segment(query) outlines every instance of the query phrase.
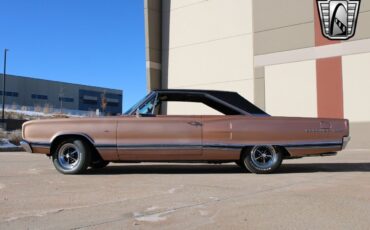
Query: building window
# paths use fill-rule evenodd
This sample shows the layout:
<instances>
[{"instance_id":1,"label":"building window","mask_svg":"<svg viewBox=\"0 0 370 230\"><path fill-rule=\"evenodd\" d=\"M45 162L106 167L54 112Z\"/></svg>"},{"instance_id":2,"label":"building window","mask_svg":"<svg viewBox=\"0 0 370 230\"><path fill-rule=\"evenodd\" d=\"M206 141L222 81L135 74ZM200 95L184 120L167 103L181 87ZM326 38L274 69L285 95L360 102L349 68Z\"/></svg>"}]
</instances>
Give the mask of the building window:
<instances>
[{"instance_id":1,"label":"building window","mask_svg":"<svg viewBox=\"0 0 370 230\"><path fill-rule=\"evenodd\" d=\"M59 101L66 102L71 102L69 103L74 102L74 99L73 98L63 97L59 97Z\"/></svg>"},{"instance_id":2,"label":"building window","mask_svg":"<svg viewBox=\"0 0 370 230\"><path fill-rule=\"evenodd\" d=\"M118 107L121 102L119 99L115 98L108 98L110 97L106 98L107 102L107 106L112 107ZM113 95L112 93L111 95Z\"/></svg>"},{"instance_id":3,"label":"building window","mask_svg":"<svg viewBox=\"0 0 370 230\"><path fill-rule=\"evenodd\" d=\"M93 100L83 100L84 105L85 104L92 105L97 105L97 101Z\"/></svg>"},{"instance_id":4,"label":"building window","mask_svg":"<svg viewBox=\"0 0 370 230\"><path fill-rule=\"evenodd\" d=\"M116 107L120 106L119 105L119 103L115 102L107 102L107 106Z\"/></svg>"},{"instance_id":5,"label":"building window","mask_svg":"<svg viewBox=\"0 0 370 230\"><path fill-rule=\"evenodd\" d=\"M32 99L44 100L48 100L48 96L47 95L43 95L33 94L31 95Z\"/></svg>"},{"instance_id":6,"label":"building window","mask_svg":"<svg viewBox=\"0 0 370 230\"><path fill-rule=\"evenodd\" d=\"M18 97L19 96L18 92L16 92L4 91L6 92L5 95L11 97ZM0 95L3 95L3 91L0 91Z\"/></svg>"},{"instance_id":7,"label":"building window","mask_svg":"<svg viewBox=\"0 0 370 230\"><path fill-rule=\"evenodd\" d=\"M94 96L84 95L82 98L82 100L83 104L92 105L97 105L98 103L98 97Z\"/></svg>"}]
</instances>

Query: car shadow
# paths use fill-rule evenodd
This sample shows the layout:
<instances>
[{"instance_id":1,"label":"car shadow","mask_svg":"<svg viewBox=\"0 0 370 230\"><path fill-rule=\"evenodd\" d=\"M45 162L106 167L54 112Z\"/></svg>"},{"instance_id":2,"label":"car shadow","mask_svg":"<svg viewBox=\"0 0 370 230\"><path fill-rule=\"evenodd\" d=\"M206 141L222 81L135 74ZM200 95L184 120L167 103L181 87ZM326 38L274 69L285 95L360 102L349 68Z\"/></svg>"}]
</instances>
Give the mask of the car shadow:
<instances>
[{"instance_id":1,"label":"car shadow","mask_svg":"<svg viewBox=\"0 0 370 230\"><path fill-rule=\"evenodd\" d=\"M137 164L129 165L109 165L105 168L101 169L89 169L86 174L133 174L217 174L240 173L245 173L245 170L235 165L230 164L218 165L206 164L202 165L196 164L157 164L153 165L145 164Z\"/></svg>"},{"instance_id":2,"label":"car shadow","mask_svg":"<svg viewBox=\"0 0 370 230\"><path fill-rule=\"evenodd\" d=\"M305 163L303 164L283 164L276 173L284 173L282 174L291 173L306 173L327 172L333 172L331 173L340 172L370 172L370 163L313 163L309 164Z\"/></svg>"},{"instance_id":3,"label":"car shadow","mask_svg":"<svg viewBox=\"0 0 370 230\"><path fill-rule=\"evenodd\" d=\"M237 174L246 173L246 171L236 165L230 164L213 165L211 164L199 165L185 164L161 164L149 165L147 164L143 165L139 164L129 165L110 165L103 169L89 169L85 174L92 175L102 175L125 174ZM276 174L303 173L329 172L333 173L336 172L370 172L370 163L310 163L312 164L305 163L301 164L284 164L274 173Z\"/></svg>"}]
</instances>

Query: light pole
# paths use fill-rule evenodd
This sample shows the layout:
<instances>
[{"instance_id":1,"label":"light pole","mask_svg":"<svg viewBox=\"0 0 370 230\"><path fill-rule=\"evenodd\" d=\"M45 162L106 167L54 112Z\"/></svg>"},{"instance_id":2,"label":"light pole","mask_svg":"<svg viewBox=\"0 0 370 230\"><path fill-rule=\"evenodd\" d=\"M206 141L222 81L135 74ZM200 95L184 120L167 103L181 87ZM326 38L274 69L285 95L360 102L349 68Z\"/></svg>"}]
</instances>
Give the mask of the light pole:
<instances>
[{"instance_id":1,"label":"light pole","mask_svg":"<svg viewBox=\"0 0 370 230\"><path fill-rule=\"evenodd\" d=\"M3 84L2 101L2 119L3 127L5 127L5 105L6 83L6 67L7 55L8 49L4 49L4 63L3 80Z\"/></svg>"}]
</instances>

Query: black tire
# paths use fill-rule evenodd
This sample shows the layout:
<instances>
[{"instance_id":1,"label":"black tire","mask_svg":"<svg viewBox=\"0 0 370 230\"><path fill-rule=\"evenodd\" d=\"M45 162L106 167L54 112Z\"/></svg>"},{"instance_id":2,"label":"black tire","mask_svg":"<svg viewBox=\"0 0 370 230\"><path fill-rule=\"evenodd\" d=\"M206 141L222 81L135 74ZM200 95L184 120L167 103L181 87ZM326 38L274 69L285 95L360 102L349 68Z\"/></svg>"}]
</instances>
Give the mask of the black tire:
<instances>
[{"instance_id":1,"label":"black tire","mask_svg":"<svg viewBox=\"0 0 370 230\"><path fill-rule=\"evenodd\" d=\"M92 161L90 165L90 167L94 169L99 169L104 168L111 162L107 161L105 161L100 159L96 161Z\"/></svg>"},{"instance_id":2,"label":"black tire","mask_svg":"<svg viewBox=\"0 0 370 230\"><path fill-rule=\"evenodd\" d=\"M280 166L282 162L283 156L282 152L278 149L272 146L255 146L244 150L242 155L241 160L246 169L252 173L261 174L267 174L272 173L277 170Z\"/></svg>"},{"instance_id":3,"label":"black tire","mask_svg":"<svg viewBox=\"0 0 370 230\"><path fill-rule=\"evenodd\" d=\"M80 174L85 172L90 163L91 159L91 150L88 144L83 141L79 139L66 139L61 142L56 149L52 154L52 160L55 167L58 171L64 174Z\"/></svg>"}]
</instances>

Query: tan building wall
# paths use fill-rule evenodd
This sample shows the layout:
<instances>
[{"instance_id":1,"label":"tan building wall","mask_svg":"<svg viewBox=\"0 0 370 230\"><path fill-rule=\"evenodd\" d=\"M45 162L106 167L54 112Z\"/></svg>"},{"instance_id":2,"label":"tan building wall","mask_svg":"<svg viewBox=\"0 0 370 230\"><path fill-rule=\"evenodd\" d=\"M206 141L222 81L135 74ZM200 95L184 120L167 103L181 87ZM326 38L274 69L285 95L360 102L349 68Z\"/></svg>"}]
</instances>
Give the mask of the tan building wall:
<instances>
[{"instance_id":1,"label":"tan building wall","mask_svg":"<svg viewBox=\"0 0 370 230\"><path fill-rule=\"evenodd\" d=\"M370 52L361 54L343 56L343 70L344 116L350 119L350 131L352 139L349 145L350 148L370 148L370 108L369 104L370 98Z\"/></svg>"},{"instance_id":2,"label":"tan building wall","mask_svg":"<svg viewBox=\"0 0 370 230\"><path fill-rule=\"evenodd\" d=\"M298 62L278 65L266 66L266 112L267 112L276 116L287 116L310 117L317 117L316 81L315 62L311 60L310 61ZM299 76L296 72L300 72Z\"/></svg>"},{"instance_id":3,"label":"tan building wall","mask_svg":"<svg viewBox=\"0 0 370 230\"><path fill-rule=\"evenodd\" d=\"M146 44L146 64L147 86L148 90L156 89L161 88L162 74L162 0L145 0L144 8L145 22Z\"/></svg>"},{"instance_id":4,"label":"tan building wall","mask_svg":"<svg viewBox=\"0 0 370 230\"><path fill-rule=\"evenodd\" d=\"M350 118L352 122L370 122L370 53L366 53L364 54L359 54L353 55L343 56L343 79L344 105L344 116Z\"/></svg>"},{"instance_id":5,"label":"tan building wall","mask_svg":"<svg viewBox=\"0 0 370 230\"><path fill-rule=\"evenodd\" d=\"M159 45L154 40L160 40L160 59L157 65L149 61L149 88L155 88L159 85L163 88L187 88L229 90L238 92L272 115L282 116L343 117L350 119L353 146L367 146L364 136L370 136L370 113L368 105L370 84L369 80L370 46L370 0L362 0L356 35L348 41L334 42L322 37L315 0L153 0L161 2L161 23L160 32L151 34L147 40L147 44ZM202 107L190 109L185 105L169 105L168 112L176 114L214 114L214 112ZM146 49L153 54L146 59L156 60L153 49ZM147 22L147 29L152 24L158 23L158 19Z\"/></svg>"},{"instance_id":6,"label":"tan building wall","mask_svg":"<svg viewBox=\"0 0 370 230\"><path fill-rule=\"evenodd\" d=\"M254 101L254 86L252 16L252 0L234 0L232 5L228 0L195 1L173 0L167 6L170 10L165 14L169 14L169 30L167 36L164 40L168 40L168 63L162 68L167 68L166 75L162 75L167 81L167 88L183 88L206 89L229 90L236 91L250 100ZM169 105L168 111L187 112L182 106ZM209 113L211 112L200 108L197 113Z\"/></svg>"},{"instance_id":7,"label":"tan building wall","mask_svg":"<svg viewBox=\"0 0 370 230\"><path fill-rule=\"evenodd\" d=\"M259 55L290 50L311 47L315 45L314 34L314 26L313 7L314 5L312 0L254 0L253 3L254 31L255 51L255 55Z\"/></svg>"}]
</instances>

